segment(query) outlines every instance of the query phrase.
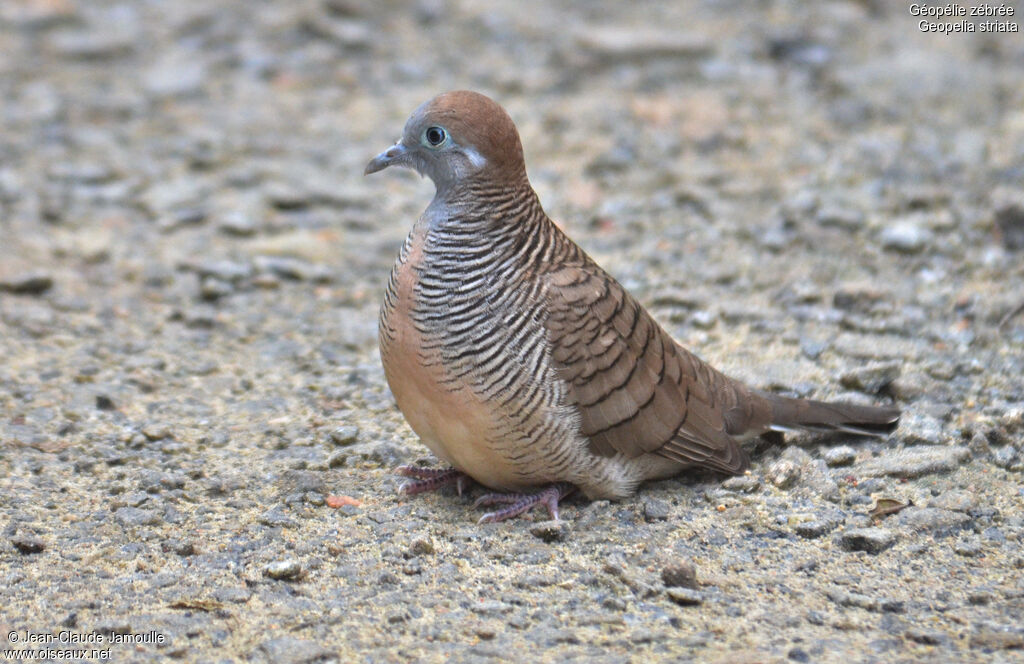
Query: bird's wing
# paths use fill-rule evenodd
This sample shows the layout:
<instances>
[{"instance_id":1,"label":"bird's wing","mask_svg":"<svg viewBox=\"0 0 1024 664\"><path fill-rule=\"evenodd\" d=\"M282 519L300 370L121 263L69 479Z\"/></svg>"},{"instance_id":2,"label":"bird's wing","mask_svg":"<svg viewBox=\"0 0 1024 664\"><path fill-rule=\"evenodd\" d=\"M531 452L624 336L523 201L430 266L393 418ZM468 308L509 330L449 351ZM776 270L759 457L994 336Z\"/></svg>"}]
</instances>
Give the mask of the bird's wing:
<instances>
[{"instance_id":1,"label":"bird's wing","mask_svg":"<svg viewBox=\"0 0 1024 664\"><path fill-rule=\"evenodd\" d=\"M728 395L733 382L680 347L618 282L590 260L560 266L548 272L546 324L557 374L569 384L570 397L580 412L582 429L594 453L610 457L618 452L630 458L652 452L690 466L709 467L731 473L742 472L749 460L736 440L727 432L729 416L736 412L738 394Z\"/></svg>"}]
</instances>

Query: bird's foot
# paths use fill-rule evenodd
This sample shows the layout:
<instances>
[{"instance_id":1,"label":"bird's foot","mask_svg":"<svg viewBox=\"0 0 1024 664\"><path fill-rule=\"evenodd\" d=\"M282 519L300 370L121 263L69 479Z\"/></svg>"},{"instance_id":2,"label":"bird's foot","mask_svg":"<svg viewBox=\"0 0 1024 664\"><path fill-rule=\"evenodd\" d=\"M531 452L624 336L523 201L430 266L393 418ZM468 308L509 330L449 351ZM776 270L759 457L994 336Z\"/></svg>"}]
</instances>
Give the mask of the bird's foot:
<instances>
[{"instance_id":1,"label":"bird's foot","mask_svg":"<svg viewBox=\"0 0 1024 664\"><path fill-rule=\"evenodd\" d=\"M413 479L403 483L398 489L399 493L406 495L413 495L442 488L451 484L455 484L457 492L461 496L465 488L469 485L470 479L468 475L454 468L440 469L425 468L407 465L403 465L395 469L396 474Z\"/></svg>"},{"instance_id":2,"label":"bird's foot","mask_svg":"<svg viewBox=\"0 0 1024 664\"><path fill-rule=\"evenodd\" d=\"M493 512L486 513L479 519L478 523L500 522L527 512L539 503L546 507L552 519L557 521L559 517L559 501L575 491L576 487L571 484L562 482L553 484L539 492L534 494L512 493L492 493L483 495L474 502L476 507L499 504L508 506Z\"/></svg>"}]
</instances>

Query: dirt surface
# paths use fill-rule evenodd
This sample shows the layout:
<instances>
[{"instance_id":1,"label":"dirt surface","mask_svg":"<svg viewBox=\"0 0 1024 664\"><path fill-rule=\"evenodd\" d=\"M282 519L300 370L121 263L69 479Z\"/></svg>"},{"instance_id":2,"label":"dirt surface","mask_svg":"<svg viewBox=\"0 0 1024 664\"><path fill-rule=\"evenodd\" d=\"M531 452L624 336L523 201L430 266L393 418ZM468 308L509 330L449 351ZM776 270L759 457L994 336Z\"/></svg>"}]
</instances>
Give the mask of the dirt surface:
<instances>
[{"instance_id":1,"label":"dirt surface","mask_svg":"<svg viewBox=\"0 0 1024 664\"><path fill-rule=\"evenodd\" d=\"M985 33L976 18L973 34L925 32L903 2L678 3L422 1L410 3L341 0L265 3L211 0L155 3L25 0L0 4L0 618L5 648L97 648L78 660L148 661L365 662L445 661L998 662L1024 660L1024 187L1024 42L1019 33ZM550 215L642 300L676 337L718 367L759 387L801 395L898 404L906 412L900 430L888 440L796 436L789 446L758 449L747 477L685 476L644 486L638 496L618 503L568 501L557 524L522 519L480 527L470 499L448 494L399 499L394 465L431 461L392 403L376 353L376 313L386 275L408 228L432 196L431 184L405 172L362 178L364 163L394 140L417 103L451 88L477 88L505 105L521 130L531 177ZM1024 27L1020 2L1014 16L983 19Z\"/></svg>"}]
</instances>

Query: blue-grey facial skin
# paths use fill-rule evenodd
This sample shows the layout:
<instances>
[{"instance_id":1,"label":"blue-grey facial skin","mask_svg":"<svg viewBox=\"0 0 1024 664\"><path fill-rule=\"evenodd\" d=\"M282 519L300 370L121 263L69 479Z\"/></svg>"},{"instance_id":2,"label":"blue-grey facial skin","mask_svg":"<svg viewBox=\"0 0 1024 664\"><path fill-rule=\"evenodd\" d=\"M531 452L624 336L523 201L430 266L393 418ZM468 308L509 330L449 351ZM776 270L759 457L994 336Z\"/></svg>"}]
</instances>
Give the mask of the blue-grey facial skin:
<instances>
[{"instance_id":1,"label":"blue-grey facial skin","mask_svg":"<svg viewBox=\"0 0 1024 664\"><path fill-rule=\"evenodd\" d=\"M393 165L408 167L431 179L440 193L447 191L452 185L471 176L486 166L486 160L474 146L460 144L447 128L431 119L425 103L415 111L406 123L402 139L370 161L363 174L370 175ZM435 146L427 140L427 130L435 128L443 132L444 139Z\"/></svg>"}]
</instances>

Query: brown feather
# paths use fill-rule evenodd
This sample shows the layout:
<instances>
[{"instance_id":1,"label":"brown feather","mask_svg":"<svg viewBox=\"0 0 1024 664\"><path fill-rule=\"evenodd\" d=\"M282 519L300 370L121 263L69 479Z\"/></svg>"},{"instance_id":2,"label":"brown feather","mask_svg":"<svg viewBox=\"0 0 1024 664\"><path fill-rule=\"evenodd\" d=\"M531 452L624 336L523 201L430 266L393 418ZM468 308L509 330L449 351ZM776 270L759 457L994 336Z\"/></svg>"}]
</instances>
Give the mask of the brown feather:
<instances>
[{"instance_id":1,"label":"brown feather","mask_svg":"<svg viewBox=\"0 0 1024 664\"><path fill-rule=\"evenodd\" d=\"M696 381L700 374L718 374L680 348L620 284L585 257L580 263L557 266L549 272L548 334L558 372L570 385L570 397L580 411L582 432L589 438L593 453L608 456L617 452L630 458L653 452L688 465L697 464L737 473L747 461L737 441L725 432L725 418L705 384ZM578 331L595 327L604 332L588 343ZM720 382L732 383L722 375ZM614 351L614 361L607 360Z\"/></svg>"}]
</instances>

